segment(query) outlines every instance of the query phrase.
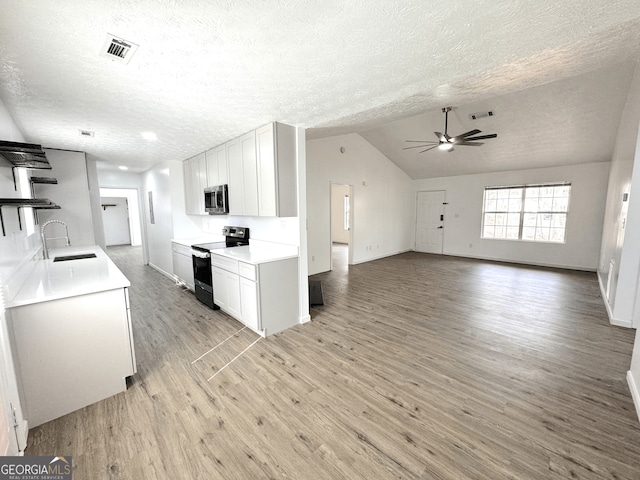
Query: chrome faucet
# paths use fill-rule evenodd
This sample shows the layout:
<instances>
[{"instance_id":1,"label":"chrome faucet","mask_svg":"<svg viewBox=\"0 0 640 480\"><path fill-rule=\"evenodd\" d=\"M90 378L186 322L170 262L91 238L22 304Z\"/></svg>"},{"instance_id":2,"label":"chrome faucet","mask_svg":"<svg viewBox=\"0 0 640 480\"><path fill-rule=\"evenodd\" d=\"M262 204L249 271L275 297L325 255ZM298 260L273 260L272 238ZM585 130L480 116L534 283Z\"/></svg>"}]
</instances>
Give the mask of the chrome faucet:
<instances>
[{"instance_id":1,"label":"chrome faucet","mask_svg":"<svg viewBox=\"0 0 640 480\"><path fill-rule=\"evenodd\" d=\"M49 250L47 246L47 240L65 239L65 246L71 246L70 242L69 237L67 225L62 221L53 219L55 220L50 220L46 222L42 225L40 233L41 235L43 247L43 258L48 260L49 256ZM63 225L65 229L66 235L65 237L45 237L45 227L53 223L57 223Z\"/></svg>"}]
</instances>

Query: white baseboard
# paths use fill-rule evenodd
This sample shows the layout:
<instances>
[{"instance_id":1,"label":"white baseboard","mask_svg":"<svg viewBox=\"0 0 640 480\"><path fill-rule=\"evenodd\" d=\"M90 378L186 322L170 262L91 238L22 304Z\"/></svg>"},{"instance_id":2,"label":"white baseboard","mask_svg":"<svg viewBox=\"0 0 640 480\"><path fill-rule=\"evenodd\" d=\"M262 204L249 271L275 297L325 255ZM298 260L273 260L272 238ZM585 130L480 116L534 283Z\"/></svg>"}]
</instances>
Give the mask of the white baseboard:
<instances>
[{"instance_id":1,"label":"white baseboard","mask_svg":"<svg viewBox=\"0 0 640 480\"><path fill-rule=\"evenodd\" d=\"M606 309L610 324L616 326L628 328L634 328L631 320L627 321L618 319L615 318L612 310L606 295L606 286L602 282L601 276L597 274L598 282L602 299Z\"/></svg>"},{"instance_id":2,"label":"white baseboard","mask_svg":"<svg viewBox=\"0 0 640 480\"><path fill-rule=\"evenodd\" d=\"M300 324L303 324L309 322L311 320L311 316L308 314L301 316L300 319Z\"/></svg>"},{"instance_id":3,"label":"white baseboard","mask_svg":"<svg viewBox=\"0 0 640 480\"><path fill-rule=\"evenodd\" d=\"M406 250L395 251L397 252L388 253L376 256L370 257L356 261L353 262L353 266L354 265L365 263L376 260L388 257L393 256L412 251L411 249L404 249Z\"/></svg>"},{"instance_id":4,"label":"white baseboard","mask_svg":"<svg viewBox=\"0 0 640 480\"><path fill-rule=\"evenodd\" d=\"M505 263L509 263L521 265L528 265L549 268L593 272L597 272L596 268L574 265L552 264L548 264L541 262L537 262L523 261L511 259L478 255L463 254L447 252L443 252L443 255L482 260Z\"/></svg>"},{"instance_id":5,"label":"white baseboard","mask_svg":"<svg viewBox=\"0 0 640 480\"><path fill-rule=\"evenodd\" d=\"M630 369L627 373L627 380L628 384L634 403L636 410L637 416L640 421L640 392Z\"/></svg>"},{"instance_id":6,"label":"white baseboard","mask_svg":"<svg viewBox=\"0 0 640 480\"><path fill-rule=\"evenodd\" d=\"M159 267L149 262L148 264L149 266L168 278L175 282L176 281L176 277L172 274L165 271Z\"/></svg>"}]
</instances>

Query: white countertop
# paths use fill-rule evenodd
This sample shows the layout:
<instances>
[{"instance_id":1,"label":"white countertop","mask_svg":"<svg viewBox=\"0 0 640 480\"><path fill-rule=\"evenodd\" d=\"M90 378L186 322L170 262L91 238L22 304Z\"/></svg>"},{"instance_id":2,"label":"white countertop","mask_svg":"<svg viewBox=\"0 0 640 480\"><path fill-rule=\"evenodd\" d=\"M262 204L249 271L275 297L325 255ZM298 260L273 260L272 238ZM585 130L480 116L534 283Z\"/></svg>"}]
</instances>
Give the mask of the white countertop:
<instances>
[{"instance_id":1,"label":"white countertop","mask_svg":"<svg viewBox=\"0 0 640 480\"><path fill-rule=\"evenodd\" d=\"M219 255L237 260L255 265L281 260L298 257L298 248L294 246L282 245L265 246L265 245L251 245L211 250L211 254Z\"/></svg>"},{"instance_id":2,"label":"white countertop","mask_svg":"<svg viewBox=\"0 0 640 480\"><path fill-rule=\"evenodd\" d=\"M225 235L211 235L209 236L186 237L180 238L175 238L170 241L176 243L189 247L195 244L199 244L216 242L225 241Z\"/></svg>"},{"instance_id":3,"label":"white countertop","mask_svg":"<svg viewBox=\"0 0 640 480\"><path fill-rule=\"evenodd\" d=\"M8 308L26 305L121 288L130 286L130 282L99 246L87 246L83 247L69 247L52 249L49 254L50 259L37 261L35 267L13 299L9 299L6 306ZM52 262L56 256L75 255L86 253L95 253L97 258Z\"/></svg>"}]
</instances>

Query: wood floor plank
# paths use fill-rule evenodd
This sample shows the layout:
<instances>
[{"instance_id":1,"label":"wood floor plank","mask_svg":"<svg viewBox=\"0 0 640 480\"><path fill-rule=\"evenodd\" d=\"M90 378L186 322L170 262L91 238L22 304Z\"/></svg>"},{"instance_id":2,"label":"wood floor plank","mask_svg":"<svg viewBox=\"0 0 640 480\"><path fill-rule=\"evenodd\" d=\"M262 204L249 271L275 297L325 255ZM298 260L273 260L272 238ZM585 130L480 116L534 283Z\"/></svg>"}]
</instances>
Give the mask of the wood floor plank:
<instances>
[{"instance_id":1,"label":"wood floor plank","mask_svg":"<svg viewBox=\"0 0 640 480\"><path fill-rule=\"evenodd\" d=\"M312 308L312 321L259 341L244 351L258 337L223 312L210 310L153 269L143 266L139 248L115 247L107 251L129 279L138 370L128 391L31 430L26 455L72 454L75 478L108 479L473 479L600 479L637 480L640 476L640 427L626 381L635 331L610 326L594 273L506 264L412 252L354 266L337 263L334 271L313 277L322 281L325 305ZM345 257L344 251L336 250L336 258Z\"/></svg>"}]
</instances>

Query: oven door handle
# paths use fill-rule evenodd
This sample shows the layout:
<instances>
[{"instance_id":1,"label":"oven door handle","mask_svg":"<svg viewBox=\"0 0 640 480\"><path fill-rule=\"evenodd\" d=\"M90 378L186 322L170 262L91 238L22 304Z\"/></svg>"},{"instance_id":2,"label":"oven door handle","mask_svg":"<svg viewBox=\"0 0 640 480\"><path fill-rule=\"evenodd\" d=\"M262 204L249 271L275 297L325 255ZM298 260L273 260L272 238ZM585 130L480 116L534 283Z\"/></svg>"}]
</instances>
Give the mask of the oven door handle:
<instances>
[{"instance_id":1,"label":"oven door handle","mask_svg":"<svg viewBox=\"0 0 640 480\"><path fill-rule=\"evenodd\" d=\"M210 258L210 252L203 252L198 250L192 249L192 256L205 259L208 258Z\"/></svg>"}]
</instances>

